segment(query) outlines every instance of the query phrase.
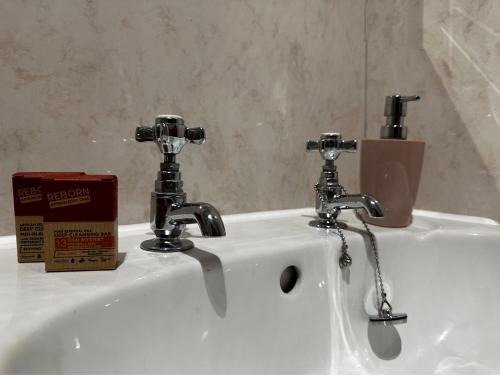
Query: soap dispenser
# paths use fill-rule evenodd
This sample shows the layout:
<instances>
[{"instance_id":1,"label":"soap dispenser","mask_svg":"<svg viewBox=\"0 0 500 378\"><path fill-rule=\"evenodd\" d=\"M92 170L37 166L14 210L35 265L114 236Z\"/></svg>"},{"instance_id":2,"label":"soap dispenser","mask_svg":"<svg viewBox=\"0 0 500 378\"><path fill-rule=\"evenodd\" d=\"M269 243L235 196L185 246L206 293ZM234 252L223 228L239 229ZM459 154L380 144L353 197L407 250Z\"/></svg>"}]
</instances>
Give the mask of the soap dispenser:
<instances>
[{"instance_id":1,"label":"soap dispenser","mask_svg":"<svg viewBox=\"0 0 500 378\"><path fill-rule=\"evenodd\" d=\"M404 122L407 112L407 102L420 100L420 96L406 96L395 95L386 97L384 114L386 118L386 124L380 129L380 139L363 139L361 145L360 170L360 188L362 193L370 194L379 200L384 210L384 218L377 219L368 217L364 214L361 215L367 223L387 227L407 227L412 221L412 211L416 198L422 170L425 142L416 140L407 140L408 129Z\"/></svg>"}]
</instances>

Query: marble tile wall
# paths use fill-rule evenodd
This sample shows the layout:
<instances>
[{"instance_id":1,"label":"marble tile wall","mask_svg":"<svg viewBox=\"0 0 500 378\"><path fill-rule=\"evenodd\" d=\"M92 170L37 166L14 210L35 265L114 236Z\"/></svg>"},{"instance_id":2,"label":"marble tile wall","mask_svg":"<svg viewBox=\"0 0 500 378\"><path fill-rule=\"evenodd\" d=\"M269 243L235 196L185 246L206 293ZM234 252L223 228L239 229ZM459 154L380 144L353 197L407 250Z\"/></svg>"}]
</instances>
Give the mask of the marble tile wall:
<instances>
[{"instance_id":1,"label":"marble tile wall","mask_svg":"<svg viewBox=\"0 0 500 378\"><path fill-rule=\"evenodd\" d=\"M367 2L366 14L367 52L367 89L366 136L375 138L383 121L383 103L385 95L397 93L421 94L422 102L409 104L407 122L411 138L427 140L422 180L417 201L417 208L490 217L500 221L500 23L500 2L493 0L379 0Z\"/></svg>"},{"instance_id":2,"label":"marble tile wall","mask_svg":"<svg viewBox=\"0 0 500 378\"><path fill-rule=\"evenodd\" d=\"M146 0L86 0L0 0L0 234L14 233L10 173L25 170L83 170L89 173L113 173L119 176L119 221L123 224L147 221L150 192L160 158L155 146L134 142L133 135L136 125L151 123L157 113L182 114L189 125L206 127L208 139L204 146L186 146L179 159L189 200L211 202L224 213L301 207L313 205L312 187L318 177L321 161L318 155L305 155L304 141L326 131L339 131L350 138L363 135L365 79L365 0L248 0ZM358 157L350 154L341 160L342 179L352 191L357 189Z\"/></svg>"},{"instance_id":3,"label":"marble tile wall","mask_svg":"<svg viewBox=\"0 0 500 378\"><path fill-rule=\"evenodd\" d=\"M495 0L335 0L249 1L149 0L66 1L62 0L0 0L0 235L13 233L10 173L22 170L84 170L90 173L111 173L119 175L119 219L122 224L147 221L150 191L160 157L154 146L133 141L134 126L150 124L157 113L181 113L189 125L206 127L208 139L204 146L186 146L180 158L188 199L211 202L225 213L311 206L313 202L313 187L321 162L318 156L304 154L304 141L326 131L340 131L347 137L377 137L382 118L384 96L393 93L419 93L424 100L409 107L410 137L427 140L423 177L417 202L418 208L500 218L500 70L497 63L500 52L500 3ZM356 192L359 157L351 154L340 159L342 179L349 189Z\"/></svg>"}]
</instances>

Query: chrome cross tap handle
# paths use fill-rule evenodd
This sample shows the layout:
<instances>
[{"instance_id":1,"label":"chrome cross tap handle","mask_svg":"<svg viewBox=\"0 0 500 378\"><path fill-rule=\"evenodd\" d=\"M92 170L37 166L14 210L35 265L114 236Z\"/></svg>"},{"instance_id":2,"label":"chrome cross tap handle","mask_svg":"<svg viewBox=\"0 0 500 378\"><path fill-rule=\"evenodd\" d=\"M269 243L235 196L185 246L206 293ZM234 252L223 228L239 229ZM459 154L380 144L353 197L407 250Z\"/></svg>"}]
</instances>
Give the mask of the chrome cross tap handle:
<instances>
[{"instance_id":1,"label":"chrome cross tap handle","mask_svg":"<svg viewBox=\"0 0 500 378\"><path fill-rule=\"evenodd\" d=\"M207 203L187 203L178 163L176 161L176 155L181 152L184 145L188 143L201 144L205 143L205 130L201 128L186 128L183 118L177 115L158 115L155 120L155 125L151 127L136 127L135 137L138 142L152 141L156 143L160 151L164 156L164 160L160 165L155 185L155 189L151 194L151 203L150 218L151 228L156 235L156 239L146 240L141 244L141 248L148 251L163 252L183 251L194 247L193 242L180 237L187 224L198 223L203 236L210 237L225 236L225 228L219 212L211 205Z\"/></svg>"},{"instance_id":2,"label":"chrome cross tap handle","mask_svg":"<svg viewBox=\"0 0 500 378\"><path fill-rule=\"evenodd\" d=\"M334 228L337 217L342 209L364 209L370 217L383 217L383 211L379 202L373 197L367 194L360 194L352 195L348 194L338 180L338 174L335 161L342 152L346 152L353 153L357 150L357 140L343 140L339 133L323 133L318 141L308 141L306 144L306 151L319 151L321 156L325 161L316 188L316 210L320 219L311 223L312 226L322 228Z\"/></svg>"},{"instance_id":3,"label":"chrome cross tap handle","mask_svg":"<svg viewBox=\"0 0 500 378\"><path fill-rule=\"evenodd\" d=\"M306 146L307 151L311 151L318 150L324 160L336 160L340 154L340 153L345 152L354 153L357 149L357 140L343 140L341 134L337 133L323 133L318 141L307 141Z\"/></svg>"},{"instance_id":4,"label":"chrome cross tap handle","mask_svg":"<svg viewBox=\"0 0 500 378\"><path fill-rule=\"evenodd\" d=\"M177 115L158 115L155 120L155 125L151 127L136 127L136 140L139 142L154 141L157 145L161 153L167 154L165 153L177 154L181 151L184 145L188 143L201 144L205 143L205 130L202 128L188 128L184 125L184 121L182 117Z\"/></svg>"}]
</instances>

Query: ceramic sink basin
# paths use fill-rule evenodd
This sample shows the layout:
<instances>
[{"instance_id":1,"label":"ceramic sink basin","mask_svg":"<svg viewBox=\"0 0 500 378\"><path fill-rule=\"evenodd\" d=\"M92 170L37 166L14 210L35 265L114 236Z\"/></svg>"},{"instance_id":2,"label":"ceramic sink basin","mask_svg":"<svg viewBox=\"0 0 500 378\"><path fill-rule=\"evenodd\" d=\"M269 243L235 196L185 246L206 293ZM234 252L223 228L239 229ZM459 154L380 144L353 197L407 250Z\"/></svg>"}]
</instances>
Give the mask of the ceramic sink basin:
<instances>
[{"instance_id":1,"label":"ceramic sink basin","mask_svg":"<svg viewBox=\"0 0 500 378\"><path fill-rule=\"evenodd\" d=\"M200 237L196 226L187 229L197 248L187 253L159 254L139 250L140 241L151 237L147 224L120 227L119 247L122 262L116 271L45 273L42 263L16 264L15 237L0 237L0 373L500 373L500 297L497 292L500 287L500 226L488 219L415 211L413 225L404 229L385 229L373 227L378 239L382 269L390 301L395 311L408 313L407 324L384 326L368 322L368 315L376 313L373 256L358 220L346 211L342 216L350 226L345 232L354 264L346 271L339 268L340 239L335 232L315 229L307 225L314 216L314 209L293 210L225 216L227 237L208 239ZM294 285L293 275L283 278L282 283L289 292L283 292L280 282L281 273L289 266L295 266L299 276Z\"/></svg>"}]
</instances>

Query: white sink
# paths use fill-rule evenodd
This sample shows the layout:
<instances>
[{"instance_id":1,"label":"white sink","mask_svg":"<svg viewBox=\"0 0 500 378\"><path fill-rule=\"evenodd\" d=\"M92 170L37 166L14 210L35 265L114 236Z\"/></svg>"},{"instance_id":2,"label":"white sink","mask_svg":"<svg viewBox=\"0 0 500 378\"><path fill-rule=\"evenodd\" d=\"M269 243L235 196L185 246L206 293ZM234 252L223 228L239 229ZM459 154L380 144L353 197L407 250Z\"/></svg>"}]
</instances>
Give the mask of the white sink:
<instances>
[{"instance_id":1,"label":"white sink","mask_svg":"<svg viewBox=\"0 0 500 378\"><path fill-rule=\"evenodd\" d=\"M0 373L500 373L500 363L497 352L500 348L500 274L500 226L488 219L415 211L413 224L407 229L385 229L373 227L379 241L382 269L394 311L408 313L408 323L394 326L378 326L368 321L368 315L375 313L373 258L361 233L345 231L353 264L349 271L341 271L338 265L340 239L335 233L309 227L308 223L314 215L314 209L294 210L224 216L227 238L202 239L195 226L188 229L197 248L189 253L158 254L144 252L138 248L141 241L150 237L147 224L120 227L119 249L124 260L116 271L45 273L42 263L17 264L14 237L0 237ZM295 286L287 295L280 288L280 275L287 266L296 266L301 274ZM343 217L354 228L360 228L359 222L348 212Z\"/></svg>"}]
</instances>

